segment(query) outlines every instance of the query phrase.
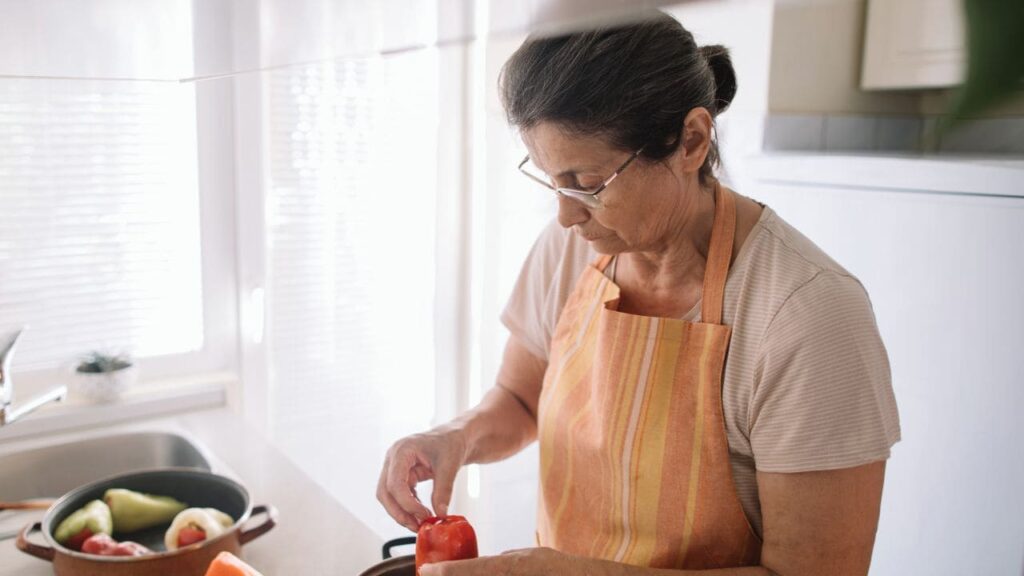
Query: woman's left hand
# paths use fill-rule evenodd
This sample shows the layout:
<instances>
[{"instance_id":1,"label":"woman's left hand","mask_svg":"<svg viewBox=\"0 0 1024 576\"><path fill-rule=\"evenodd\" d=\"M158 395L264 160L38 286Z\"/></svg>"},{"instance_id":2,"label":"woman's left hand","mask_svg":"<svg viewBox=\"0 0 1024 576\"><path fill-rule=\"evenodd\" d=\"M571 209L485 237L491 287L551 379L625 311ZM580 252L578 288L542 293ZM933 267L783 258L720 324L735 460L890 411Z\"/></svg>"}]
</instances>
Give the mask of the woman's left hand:
<instances>
[{"instance_id":1,"label":"woman's left hand","mask_svg":"<svg viewBox=\"0 0 1024 576\"><path fill-rule=\"evenodd\" d=\"M549 548L530 548L509 551L497 556L482 557L476 559L427 564L421 567L420 576L539 576L554 575L570 576L584 573L577 571L582 567L577 563L580 559Z\"/></svg>"}]
</instances>

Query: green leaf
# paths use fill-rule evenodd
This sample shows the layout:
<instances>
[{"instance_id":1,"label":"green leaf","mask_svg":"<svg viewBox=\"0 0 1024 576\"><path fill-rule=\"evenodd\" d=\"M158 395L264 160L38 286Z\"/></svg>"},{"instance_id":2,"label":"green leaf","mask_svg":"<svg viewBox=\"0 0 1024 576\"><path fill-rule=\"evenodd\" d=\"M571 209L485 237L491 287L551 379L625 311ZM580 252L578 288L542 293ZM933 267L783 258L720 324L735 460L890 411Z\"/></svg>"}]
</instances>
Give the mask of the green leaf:
<instances>
[{"instance_id":1,"label":"green leaf","mask_svg":"<svg viewBox=\"0 0 1024 576\"><path fill-rule=\"evenodd\" d=\"M967 70L965 82L958 90L940 127L945 130L967 118L976 116L1007 100L1019 92L1024 85L1024 0L964 0L967 40Z\"/></svg>"}]
</instances>

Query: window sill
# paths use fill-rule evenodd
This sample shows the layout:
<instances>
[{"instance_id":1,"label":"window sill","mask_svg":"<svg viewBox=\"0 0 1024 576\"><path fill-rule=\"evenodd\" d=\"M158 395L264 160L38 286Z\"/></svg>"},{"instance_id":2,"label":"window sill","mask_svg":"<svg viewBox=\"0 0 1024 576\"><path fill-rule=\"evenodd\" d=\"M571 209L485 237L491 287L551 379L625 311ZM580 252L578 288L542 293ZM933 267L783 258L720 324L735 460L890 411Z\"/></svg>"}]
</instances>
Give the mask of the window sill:
<instances>
[{"instance_id":1,"label":"window sill","mask_svg":"<svg viewBox=\"0 0 1024 576\"><path fill-rule=\"evenodd\" d=\"M61 432L72 429L162 416L170 414L225 406L227 390L237 382L237 375L225 372L217 372L181 378L169 379L140 383L116 401L100 404L88 402L71 394L65 401L45 406L15 422L0 429L0 443L17 439Z\"/></svg>"}]
</instances>

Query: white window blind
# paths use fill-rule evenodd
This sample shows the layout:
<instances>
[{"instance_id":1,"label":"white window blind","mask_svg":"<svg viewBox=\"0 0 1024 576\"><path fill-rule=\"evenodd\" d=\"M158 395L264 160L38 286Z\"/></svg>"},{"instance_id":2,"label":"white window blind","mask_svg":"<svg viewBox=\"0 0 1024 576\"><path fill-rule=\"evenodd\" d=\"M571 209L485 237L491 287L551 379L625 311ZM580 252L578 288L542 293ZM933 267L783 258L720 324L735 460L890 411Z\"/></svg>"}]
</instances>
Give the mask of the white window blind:
<instances>
[{"instance_id":1,"label":"white window blind","mask_svg":"<svg viewBox=\"0 0 1024 576\"><path fill-rule=\"evenodd\" d=\"M0 331L30 324L18 354L19 370L57 368L94 349L131 353L140 357L185 353L203 347L203 327L194 87L170 83L0 79Z\"/></svg>"},{"instance_id":2,"label":"white window blind","mask_svg":"<svg viewBox=\"0 0 1024 576\"><path fill-rule=\"evenodd\" d=\"M433 51L426 50L397 56L353 59L286 69L268 74L270 180L267 192L267 339L270 368L270 421L273 437L295 461L359 516L383 534L394 534L394 524L372 496L386 447L399 437L428 427L434 412L434 293L437 136L437 58Z\"/></svg>"}]
</instances>

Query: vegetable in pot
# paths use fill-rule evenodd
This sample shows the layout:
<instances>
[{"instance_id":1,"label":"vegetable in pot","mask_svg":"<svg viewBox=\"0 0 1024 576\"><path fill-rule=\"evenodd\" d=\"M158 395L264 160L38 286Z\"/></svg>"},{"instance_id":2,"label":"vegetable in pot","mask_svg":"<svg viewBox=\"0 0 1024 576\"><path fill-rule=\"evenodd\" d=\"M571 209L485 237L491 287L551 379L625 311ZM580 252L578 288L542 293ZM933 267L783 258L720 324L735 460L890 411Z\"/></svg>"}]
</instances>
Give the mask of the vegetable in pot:
<instances>
[{"instance_id":1,"label":"vegetable in pot","mask_svg":"<svg viewBox=\"0 0 1024 576\"><path fill-rule=\"evenodd\" d=\"M93 500L63 520L58 526L54 533L55 540L69 549L79 551L86 540L95 535L100 534L110 535L113 530L112 512L105 502L99 500Z\"/></svg>"},{"instance_id":2,"label":"vegetable in pot","mask_svg":"<svg viewBox=\"0 0 1024 576\"><path fill-rule=\"evenodd\" d=\"M475 532L472 527L463 516L446 516L444 517L430 517L423 521L419 527L416 544L415 565L417 576L421 566L425 564L456 560L478 558L478 552Z\"/></svg>"},{"instance_id":3,"label":"vegetable in pot","mask_svg":"<svg viewBox=\"0 0 1024 576\"><path fill-rule=\"evenodd\" d=\"M135 542L127 541L119 543L110 536L106 534L97 534L87 539L83 544L81 551L85 553L106 556L141 556L154 553L151 550L144 546Z\"/></svg>"},{"instance_id":4,"label":"vegetable in pot","mask_svg":"<svg viewBox=\"0 0 1024 576\"><path fill-rule=\"evenodd\" d=\"M262 576L259 572L241 560L230 552L225 551L218 554L218 555L210 565L205 576Z\"/></svg>"},{"instance_id":5,"label":"vegetable in pot","mask_svg":"<svg viewBox=\"0 0 1024 576\"><path fill-rule=\"evenodd\" d=\"M216 537L225 532L235 523L232 517L214 508L189 508L176 515L165 535L165 545L168 550L175 550L182 547Z\"/></svg>"},{"instance_id":6,"label":"vegetable in pot","mask_svg":"<svg viewBox=\"0 0 1024 576\"><path fill-rule=\"evenodd\" d=\"M120 533L134 532L167 523L188 506L168 496L158 496L141 493L125 489L108 489L104 495L104 500L109 507L113 520L114 529Z\"/></svg>"}]
</instances>

